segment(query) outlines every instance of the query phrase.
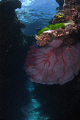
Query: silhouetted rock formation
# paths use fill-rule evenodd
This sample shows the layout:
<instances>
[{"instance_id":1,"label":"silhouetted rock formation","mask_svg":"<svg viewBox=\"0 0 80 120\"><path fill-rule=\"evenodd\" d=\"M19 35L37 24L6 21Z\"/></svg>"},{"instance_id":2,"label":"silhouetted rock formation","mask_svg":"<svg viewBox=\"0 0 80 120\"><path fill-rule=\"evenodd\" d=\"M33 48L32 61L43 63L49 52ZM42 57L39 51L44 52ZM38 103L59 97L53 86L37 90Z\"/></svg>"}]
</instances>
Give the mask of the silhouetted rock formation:
<instances>
[{"instance_id":1,"label":"silhouetted rock formation","mask_svg":"<svg viewBox=\"0 0 80 120\"><path fill-rule=\"evenodd\" d=\"M56 0L56 1L59 5L61 8L63 6L64 0Z\"/></svg>"},{"instance_id":2,"label":"silhouetted rock formation","mask_svg":"<svg viewBox=\"0 0 80 120\"><path fill-rule=\"evenodd\" d=\"M3 83L3 94L5 90L7 92L3 95L2 95L4 99L3 100L3 105L1 108L1 100L0 98L0 112L1 114L1 109L3 106L3 109L7 109L5 110L8 111L9 106L7 106L8 100L7 96L5 95L9 92L8 88L11 89L10 86L15 82L13 81L15 81L17 85L17 81L16 81L12 78L18 74L15 73L18 73L18 67L21 61L24 60L25 57L23 53L24 53L23 44L22 46L23 40L26 40L26 36L21 32L21 28L25 27L25 25L21 23L20 22L18 19L16 14L15 11L16 8L20 8L21 6L21 2L17 0L14 1L14 0L7 1L3 0L4 1L0 2L0 88L2 85L2 81ZM2 113L6 115L4 115L4 119L8 120L7 116L9 116L8 112L6 112L4 113ZM0 119L2 119L2 116L0 115ZM11 90L9 91L13 92ZM0 89L1 91L1 87ZM6 99L6 103L5 101ZM0 97L1 98L1 96Z\"/></svg>"}]
</instances>

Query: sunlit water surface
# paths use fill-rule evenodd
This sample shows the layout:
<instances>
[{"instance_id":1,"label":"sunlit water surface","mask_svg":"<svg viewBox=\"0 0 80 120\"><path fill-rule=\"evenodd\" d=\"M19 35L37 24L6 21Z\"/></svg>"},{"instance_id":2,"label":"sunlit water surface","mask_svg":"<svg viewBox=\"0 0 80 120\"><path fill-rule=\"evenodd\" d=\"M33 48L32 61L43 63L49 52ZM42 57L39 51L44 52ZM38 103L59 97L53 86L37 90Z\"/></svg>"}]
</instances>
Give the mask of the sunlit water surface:
<instances>
[{"instance_id":1,"label":"sunlit water surface","mask_svg":"<svg viewBox=\"0 0 80 120\"><path fill-rule=\"evenodd\" d=\"M49 24L50 21L53 17L56 12L56 7L58 7L58 3L57 5L56 0L20 0L22 4L21 9L17 9L15 10L17 14L18 19L27 26L26 27L26 28L21 30L27 35L35 35L33 34L37 33L37 29L40 28L42 28Z\"/></svg>"}]
</instances>

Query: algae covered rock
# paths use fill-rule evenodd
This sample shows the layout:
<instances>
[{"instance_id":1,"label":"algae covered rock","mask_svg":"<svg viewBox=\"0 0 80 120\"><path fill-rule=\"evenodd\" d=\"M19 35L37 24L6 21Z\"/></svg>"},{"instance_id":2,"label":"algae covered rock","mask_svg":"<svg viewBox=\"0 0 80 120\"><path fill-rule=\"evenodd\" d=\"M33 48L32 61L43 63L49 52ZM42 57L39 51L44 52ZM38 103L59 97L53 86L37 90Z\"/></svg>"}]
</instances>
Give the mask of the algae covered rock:
<instances>
[{"instance_id":1,"label":"algae covered rock","mask_svg":"<svg viewBox=\"0 0 80 120\"><path fill-rule=\"evenodd\" d=\"M43 28L39 31L38 32L39 37L44 31L53 30L59 29L60 28L64 29L65 28L65 24L63 23L55 23L57 24L52 25L54 24L49 24L49 25Z\"/></svg>"}]
</instances>

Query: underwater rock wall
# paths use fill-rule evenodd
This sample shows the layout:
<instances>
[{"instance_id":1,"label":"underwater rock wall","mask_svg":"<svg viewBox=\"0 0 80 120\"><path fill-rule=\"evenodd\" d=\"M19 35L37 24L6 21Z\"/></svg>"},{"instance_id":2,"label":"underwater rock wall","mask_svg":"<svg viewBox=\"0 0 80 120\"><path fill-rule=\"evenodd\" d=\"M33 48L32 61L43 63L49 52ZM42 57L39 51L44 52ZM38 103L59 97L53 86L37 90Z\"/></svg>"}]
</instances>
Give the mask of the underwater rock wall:
<instances>
[{"instance_id":1,"label":"underwater rock wall","mask_svg":"<svg viewBox=\"0 0 80 120\"><path fill-rule=\"evenodd\" d=\"M59 5L61 8L63 6L64 0L56 0L56 1Z\"/></svg>"},{"instance_id":2,"label":"underwater rock wall","mask_svg":"<svg viewBox=\"0 0 80 120\"><path fill-rule=\"evenodd\" d=\"M18 7L19 9L21 6L21 5L20 1L15 1L17 2L13 1L8 1L4 2L6 1L2 2L4 1L0 2L0 18L1 32L0 36L1 40L2 50L1 51L7 50L7 52L9 48L10 48L13 41L16 41L16 38L18 41L18 36L20 33L20 28L23 27L25 26L22 26L22 23L21 25L17 18L15 13L15 9Z\"/></svg>"},{"instance_id":3,"label":"underwater rock wall","mask_svg":"<svg viewBox=\"0 0 80 120\"><path fill-rule=\"evenodd\" d=\"M0 70L1 74L0 75L0 88L2 85L2 81L3 83L2 92L3 90L2 97L2 102L0 98L0 108L4 108L3 109L3 117L1 116L0 115L0 119L11 120L17 120L16 116L20 116L21 113L18 113L19 109L20 111L21 102L18 104L17 104L19 100L20 102L24 97L23 93L19 92L22 88L23 80L19 78L19 74L20 64L24 63L25 53L26 55L25 50L26 49L28 48L24 46L27 46L27 39L29 39L30 38L26 36L21 32L21 28L24 28L25 26L24 24L20 23L20 22L17 17L15 11L16 8L21 8L21 2L18 0L4 0L0 2L0 68L1 66ZM0 114L1 112L2 109L0 109ZM32 41L32 37L30 37L31 39ZM13 115L14 113L15 115L15 116ZM17 94L18 91L18 96ZM23 74L22 72L21 74ZM3 101L3 105L2 103ZM17 105L16 107L16 103Z\"/></svg>"},{"instance_id":4,"label":"underwater rock wall","mask_svg":"<svg viewBox=\"0 0 80 120\"><path fill-rule=\"evenodd\" d=\"M25 47L27 44L27 38L30 38L28 37L21 32L21 28L23 28L26 26L23 24L19 22L21 21L19 21L15 12L16 7L17 8L21 8L21 2L18 0L11 0L9 1L4 1L0 2L0 31L1 29L0 34L0 49L3 60L3 68L2 68L4 72L2 73L5 73L5 71L7 68L6 75L8 71L9 72L12 73L10 72L14 69L14 65L16 67L15 65L17 64L18 66L19 62L20 62L25 59L23 58L25 57L23 57L25 53L24 52L27 47L25 49ZM8 67L11 66L13 67ZM16 62L13 62L14 61Z\"/></svg>"}]
</instances>

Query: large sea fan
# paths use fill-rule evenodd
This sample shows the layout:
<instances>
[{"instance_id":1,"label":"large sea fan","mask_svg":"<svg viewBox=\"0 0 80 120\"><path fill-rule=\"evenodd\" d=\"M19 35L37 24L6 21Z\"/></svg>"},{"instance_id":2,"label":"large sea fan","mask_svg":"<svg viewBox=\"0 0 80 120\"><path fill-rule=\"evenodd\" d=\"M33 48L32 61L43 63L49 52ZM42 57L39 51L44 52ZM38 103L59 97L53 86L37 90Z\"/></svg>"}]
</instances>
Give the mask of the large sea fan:
<instances>
[{"instance_id":1,"label":"large sea fan","mask_svg":"<svg viewBox=\"0 0 80 120\"><path fill-rule=\"evenodd\" d=\"M63 42L59 40L53 40L52 42L45 46L44 47L36 48L33 46L31 46L30 50L28 52L27 56L25 60L25 69L28 75L29 73L30 77L30 80L33 82L44 84L63 84L67 82L72 80L74 77L74 76L78 74L80 67L80 44L79 42L69 47L66 47L68 46L62 44Z\"/></svg>"}]
</instances>

